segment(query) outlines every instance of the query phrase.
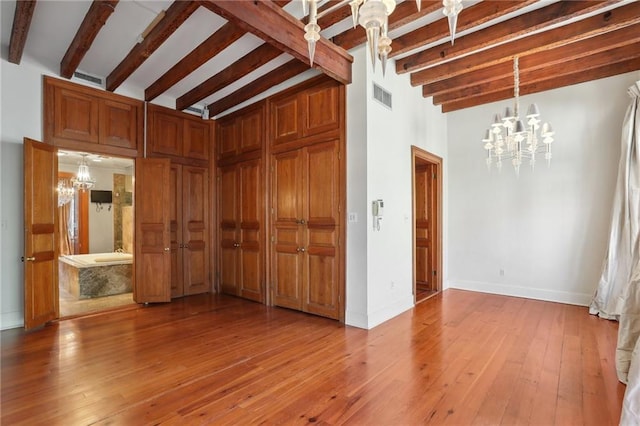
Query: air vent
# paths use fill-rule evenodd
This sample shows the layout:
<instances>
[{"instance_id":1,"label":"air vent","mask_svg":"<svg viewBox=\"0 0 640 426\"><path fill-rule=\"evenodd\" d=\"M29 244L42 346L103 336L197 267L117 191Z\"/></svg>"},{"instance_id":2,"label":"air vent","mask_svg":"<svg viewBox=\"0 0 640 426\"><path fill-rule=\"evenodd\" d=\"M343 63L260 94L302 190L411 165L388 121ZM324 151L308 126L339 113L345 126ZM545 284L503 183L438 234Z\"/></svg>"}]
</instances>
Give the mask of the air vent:
<instances>
[{"instance_id":1,"label":"air vent","mask_svg":"<svg viewBox=\"0 0 640 426\"><path fill-rule=\"evenodd\" d=\"M384 89L380 86L375 83L373 83L374 98L379 102L391 110L392 108L392 94Z\"/></svg>"},{"instance_id":2,"label":"air vent","mask_svg":"<svg viewBox=\"0 0 640 426\"><path fill-rule=\"evenodd\" d=\"M79 71L75 71L73 75L73 79L81 80L87 82L91 83L91 84L102 88L104 87L103 83L104 81L101 77L90 75Z\"/></svg>"},{"instance_id":3,"label":"air vent","mask_svg":"<svg viewBox=\"0 0 640 426\"><path fill-rule=\"evenodd\" d=\"M199 115L202 115L203 110L196 107L192 106L185 108L185 111L187 111L195 113Z\"/></svg>"}]
</instances>

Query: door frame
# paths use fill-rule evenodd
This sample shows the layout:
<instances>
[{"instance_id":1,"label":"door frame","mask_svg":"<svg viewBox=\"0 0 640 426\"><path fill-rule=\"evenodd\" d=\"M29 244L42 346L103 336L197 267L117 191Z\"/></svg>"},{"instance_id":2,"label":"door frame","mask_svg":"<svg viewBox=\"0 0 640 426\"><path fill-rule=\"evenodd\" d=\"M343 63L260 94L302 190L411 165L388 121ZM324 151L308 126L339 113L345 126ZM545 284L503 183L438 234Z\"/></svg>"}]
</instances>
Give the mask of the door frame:
<instances>
[{"instance_id":1,"label":"door frame","mask_svg":"<svg viewBox=\"0 0 640 426\"><path fill-rule=\"evenodd\" d=\"M430 163L435 171L435 188L436 192L435 196L436 204L434 211L435 217L430 219L436 223L433 233L435 236L433 246L435 250L435 263L433 266L435 273L436 295L442 291L442 282L443 278L442 265L442 224L443 172L443 163L442 158L417 146L411 145L412 203L412 281L414 300L414 304L418 302L416 299L417 294L416 287L416 185L416 165L417 161Z\"/></svg>"}]
</instances>

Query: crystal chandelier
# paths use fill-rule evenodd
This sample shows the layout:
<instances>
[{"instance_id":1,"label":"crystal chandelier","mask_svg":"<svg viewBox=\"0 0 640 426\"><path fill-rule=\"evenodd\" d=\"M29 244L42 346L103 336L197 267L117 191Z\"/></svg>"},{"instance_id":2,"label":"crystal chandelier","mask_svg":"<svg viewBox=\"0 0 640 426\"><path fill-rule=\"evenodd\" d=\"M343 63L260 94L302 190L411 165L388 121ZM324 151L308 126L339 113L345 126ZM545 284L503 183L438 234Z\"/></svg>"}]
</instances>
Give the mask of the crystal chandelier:
<instances>
[{"instance_id":1,"label":"crystal chandelier","mask_svg":"<svg viewBox=\"0 0 640 426\"><path fill-rule=\"evenodd\" d=\"M56 189L58 194L58 207L62 206L70 202L74 198L75 192L74 188L68 179L59 179L58 184Z\"/></svg>"},{"instance_id":2,"label":"crystal chandelier","mask_svg":"<svg viewBox=\"0 0 640 426\"><path fill-rule=\"evenodd\" d=\"M342 0L318 13L317 7L320 0L302 0L303 14L309 16L308 23L304 26L305 33L304 37L308 44L310 63L312 67L316 44L320 37L321 29L317 22L320 17L346 4L350 4L354 29L359 23L365 30L373 68L375 71L376 58L380 59L383 75L385 74L386 66L391 47L392 40L388 35L388 17L396 8L396 0ZM458 13L462 10L462 0L443 0L443 13L448 19L452 45L454 41ZM421 0L416 0L417 8L420 12Z\"/></svg>"},{"instance_id":3,"label":"crystal chandelier","mask_svg":"<svg viewBox=\"0 0 640 426\"><path fill-rule=\"evenodd\" d=\"M86 162L86 154L83 154L81 159L76 177L71 179L72 183L75 188L83 191L92 188L95 184L95 180L91 178L88 166Z\"/></svg>"},{"instance_id":4,"label":"crystal chandelier","mask_svg":"<svg viewBox=\"0 0 640 426\"><path fill-rule=\"evenodd\" d=\"M543 155L549 166L552 158L551 148L554 132L548 123L541 124L539 109L535 103L530 105L526 115L526 125L520 117L519 112L519 61L517 55L514 59L514 108L507 107L502 118L499 113L494 115L494 120L482 141L487 154L486 163L489 170L494 161L499 172L501 169L503 160L511 160L517 176L523 159L529 159L530 167L534 169L537 154Z\"/></svg>"}]
</instances>

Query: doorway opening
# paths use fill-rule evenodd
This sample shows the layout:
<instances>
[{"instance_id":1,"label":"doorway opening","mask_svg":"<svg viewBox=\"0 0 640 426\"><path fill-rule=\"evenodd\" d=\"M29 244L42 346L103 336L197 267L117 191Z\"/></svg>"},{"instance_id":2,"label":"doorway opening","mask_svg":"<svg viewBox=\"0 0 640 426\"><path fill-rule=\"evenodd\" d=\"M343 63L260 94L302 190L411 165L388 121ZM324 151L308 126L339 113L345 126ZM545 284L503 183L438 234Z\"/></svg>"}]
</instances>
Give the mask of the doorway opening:
<instances>
[{"instance_id":1,"label":"doorway opening","mask_svg":"<svg viewBox=\"0 0 640 426\"><path fill-rule=\"evenodd\" d=\"M58 215L59 255L58 260L59 318L72 317L134 304L132 294L133 276L134 231L133 192L134 160L66 150L58 150ZM85 189L74 187L73 183L77 176L81 161L87 164L91 179L95 181L93 186Z\"/></svg>"},{"instance_id":2,"label":"doorway opening","mask_svg":"<svg viewBox=\"0 0 640 426\"><path fill-rule=\"evenodd\" d=\"M413 272L414 294L415 304L423 301L439 293L442 289L442 164L442 158L412 145L412 182L413 204Z\"/></svg>"}]
</instances>

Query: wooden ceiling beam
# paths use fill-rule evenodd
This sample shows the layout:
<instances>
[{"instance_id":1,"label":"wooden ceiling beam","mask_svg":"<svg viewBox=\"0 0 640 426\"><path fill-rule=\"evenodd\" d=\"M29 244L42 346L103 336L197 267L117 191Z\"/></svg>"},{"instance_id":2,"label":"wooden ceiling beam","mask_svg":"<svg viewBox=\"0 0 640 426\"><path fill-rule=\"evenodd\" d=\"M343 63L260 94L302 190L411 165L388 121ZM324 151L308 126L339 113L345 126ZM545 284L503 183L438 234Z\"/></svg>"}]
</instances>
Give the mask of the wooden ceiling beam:
<instances>
[{"instance_id":1,"label":"wooden ceiling beam","mask_svg":"<svg viewBox=\"0 0 640 426\"><path fill-rule=\"evenodd\" d=\"M416 5L414 1L408 0L397 5L396 9L389 17L389 30L391 31L399 28L417 19L441 9L442 5L442 1L432 1L422 0L421 10L417 11ZM361 44L366 42L366 34L363 28L362 27L352 28L342 33L337 35L332 38L333 43L348 50Z\"/></svg>"},{"instance_id":2,"label":"wooden ceiling beam","mask_svg":"<svg viewBox=\"0 0 640 426\"><path fill-rule=\"evenodd\" d=\"M539 0L527 0L523 1L484 1L467 8L463 9L463 13L460 13L457 24L457 32L461 32L523 8L538 1ZM410 51L446 38L450 36L449 28L447 18L443 18L394 39L392 43L392 50L390 57L406 54Z\"/></svg>"},{"instance_id":3,"label":"wooden ceiling beam","mask_svg":"<svg viewBox=\"0 0 640 426\"><path fill-rule=\"evenodd\" d=\"M520 84L530 84L560 77L566 75L602 67L609 64L622 62L640 57L640 50L636 44L630 44L625 46L604 51L572 60L568 60L541 68L531 69L520 69ZM506 88L514 87L514 78L511 76L484 83L434 96L432 101L436 105L453 102L463 99L498 92Z\"/></svg>"},{"instance_id":4,"label":"wooden ceiling beam","mask_svg":"<svg viewBox=\"0 0 640 426\"><path fill-rule=\"evenodd\" d=\"M552 49L520 57L519 66L521 71L532 71L550 66L624 46L636 44L636 49L640 50L637 44L640 40L640 24L635 24L621 29L572 43ZM477 87L487 83L505 78L513 78L513 67L511 62L506 62L465 74L459 75L452 78L438 81L422 86L423 97L443 95L455 91L459 91L471 87Z\"/></svg>"},{"instance_id":5,"label":"wooden ceiling beam","mask_svg":"<svg viewBox=\"0 0 640 426\"><path fill-rule=\"evenodd\" d=\"M307 43L304 37L304 24L271 2L257 1L206 0L203 4L219 15L250 32L298 59L309 64L309 56ZM351 83L351 72L353 57L345 50L322 38L316 44L314 67L345 85Z\"/></svg>"},{"instance_id":6,"label":"wooden ceiling beam","mask_svg":"<svg viewBox=\"0 0 640 426\"><path fill-rule=\"evenodd\" d=\"M86 14L80 26L66 52L60 64L60 75L67 79L71 78L102 28L117 6L119 0L94 0Z\"/></svg>"},{"instance_id":7,"label":"wooden ceiling beam","mask_svg":"<svg viewBox=\"0 0 640 426\"><path fill-rule=\"evenodd\" d=\"M455 44L444 43L403 58L396 60L396 72L400 74L414 71L440 63L444 60L451 60L473 52L513 40L559 23L564 22L601 8L613 1L560 1L528 13L524 14L456 39Z\"/></svg>"},{"instance_id":8,"label":"wooden ceiling beam","mask_svg":"<svg viewBox=\"0 0 640 426\"><path fill-rule=\"evenodd\" d=\"M615 30L640 22L640 2L634 2L624 6L560 27L533 35L478 52L474 54L412 73L410 79L413 86L422 85L456 76L504 62L510 62L515 55L523 56L546 50Z\"/></svg>"},{"instance_id":9,"label":"wooden ceiling beam","mask_svg":"<svg viewBox=\"0 0 640 426\"><path fill-rule=\"evenodd\" d=\"M246 31L231 23L226 23L222 27L184 57L148 87L145 90L145 101L151 101L177 83L244 35Z\"/></svg>"},{"instance_id":10,"label":"wooden ceiling beam","mask_svg":"<svg viewBox=\"0 0 640 426\"><path fill-rule=\"evenodd\" d=\"M199 2L191 1L175 1L168 7L164 16L145 38L142 42L137 43L121 63L107 76L106 83L106 90L113 91L119 87L153 52L182 25L200 5Z\"/></svg>"},{"instance_id":11,"label":"wooden ceiling beam","mask_svg":"<svg viewBox=\"0 0 640 426\"><path fill-rule=\"evenodd\" d=\"M188 92L176 99L176 110L183 110L238 80L263 65L283 54L279 49L267 43L264 43L215 75L211 77Z\"/></svg>"},{"instance_id":12,"label":"wooden ceiling beam","mask_svg":"<svg viewBox=\"0 0 640 426\"><path fill-rule=\"evenodd\" d=\"M555 89L603 78L630 72L640 70L640 58L636 58L617 63L612 63L596 68L589 70L579 70L573 73L556 77L552 76L547 80L529 84L520 85L520 95L526 95ZM513 96L513 89L507 89L497 92L443 104L441 108L444 113L512 98Z\"/></svg>"},{"instance_id":13,"label":"wooden ceiling beam","mask_svg":"<svg viewBox=\"0 0 640 426\"><path fill-rule=\"evenodd\" d=\"M210 115L214 116L256 96L270 88L287 80L309 69L308 64L297 59L293 59L263 76L208 106Z\"/></svg>"},{"instance_id":14,"label":"wooden ceiling beam","mask_svg":"<svg viewBox=\"0 0 640 426\"><path fill-rule=\"evenodd\" d=\"M25 0L23 1L15 1L16 5L8 52L8 61L15 64L20 64L27 38L31 22L36 4L36 0Z\"/></svg>"}]
</instances>

